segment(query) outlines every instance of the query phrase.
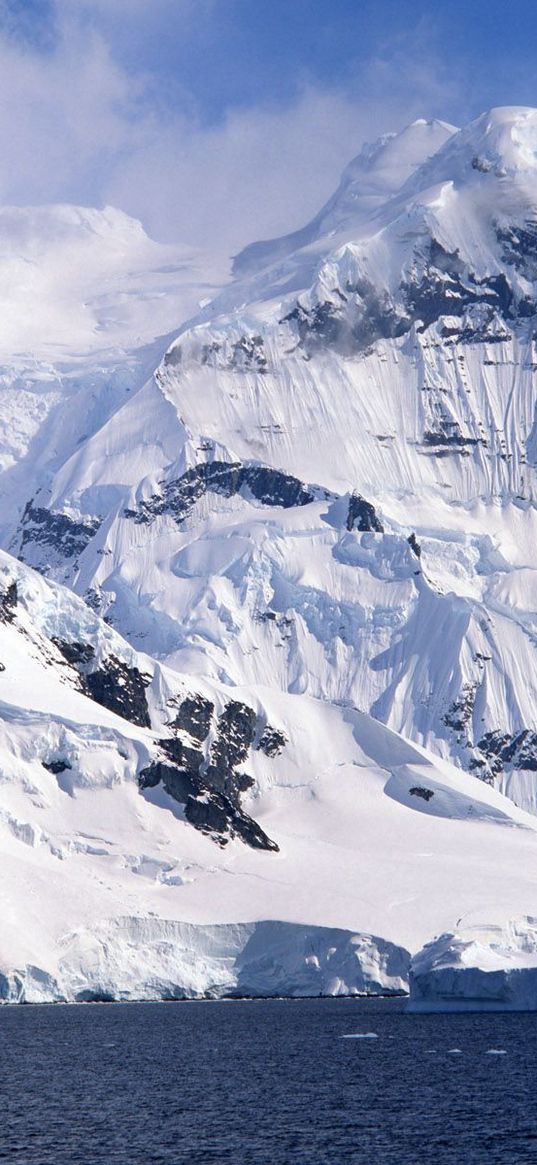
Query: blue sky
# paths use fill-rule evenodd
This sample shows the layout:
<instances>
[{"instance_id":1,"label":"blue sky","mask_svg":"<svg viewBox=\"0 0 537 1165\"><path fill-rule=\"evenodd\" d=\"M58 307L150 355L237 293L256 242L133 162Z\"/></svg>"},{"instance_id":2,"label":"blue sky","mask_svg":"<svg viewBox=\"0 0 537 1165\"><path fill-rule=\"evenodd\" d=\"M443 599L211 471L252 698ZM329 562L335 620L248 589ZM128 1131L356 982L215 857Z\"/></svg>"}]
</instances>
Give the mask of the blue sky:
<instances>
[{"instance_id":1,"label":"blue sky","mask_svg":"<svg viewBox=\"0 0 537 1165\"><path fill-rule=\"evenodd\" d=\"M233 250L250 239L299 226L331 192L345 163L369 140L418 116L436 116L461 124L493 104L537 104L537 5L534 0L465 0L243 0L0 0L0 173L0 200L13 202L70 201L117 204L141 218L152 234Z\"/></svg>"},{"instance_id":2,"label":"blue sky","mask_svg":"<svg viewBox=\"0 0 537 1165\"><path fill-rule=\"evenodd\" d=\"M305 78L320 86L360 93L360 74L376 57L390 64L399 49L412 51L412 37L434 58L446 76L453 71L460 76L475 113L483 103L526 104L535 99L536 86L534 76L537 53L537 4L532 0L515 4L500 0L445 0L435 3L412 0L222 0L214 6L210 20L191 28L189 40L161 38L157 21L148 16L144 23L144 56L151 69L181 76L207 118L218 118L230 106L255 103L261 100L293 100ZM141 46L137 34L121 48L129 67L136 67ZM458 96L449 94L448 107L431 111L440 116L456 116L460 107Z\"/></svg>"}]
</instances>

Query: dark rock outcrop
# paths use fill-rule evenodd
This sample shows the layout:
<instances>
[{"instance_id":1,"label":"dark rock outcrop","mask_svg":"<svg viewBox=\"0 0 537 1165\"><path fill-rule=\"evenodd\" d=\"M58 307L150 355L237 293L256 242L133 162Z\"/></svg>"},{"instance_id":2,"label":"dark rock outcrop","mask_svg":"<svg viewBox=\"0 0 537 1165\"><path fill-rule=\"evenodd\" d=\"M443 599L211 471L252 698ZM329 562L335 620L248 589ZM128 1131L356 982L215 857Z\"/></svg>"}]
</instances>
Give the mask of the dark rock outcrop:
<instances>
[{"instance_id":1,"label":"dark rock outcrop","mask_svg":"<svg viewBox=\"0 0 537 1165\"><path fill-rule=\"evenodd\" d=\"M449 418L437 417L437 422L434 430L426 429L423 436L423 443L427 446L431 446L450 447L454 449L462 449L468 446L477 446L481 439L463 435L462 431L458 422Z\"/></svg>"},{"instance_id":2,"label":"dark rock outcrop","mask_svg":"<svg viewBox=\"0 0 537 1165\"><path fill-rule=\"evenodd\" d=\"M219 718L216 738L211 749L209 766L206 771L206 781L211 789L216 789L233 799L241 792L253 785L252 779L244 773L237 772L237 767L245 761L255 736L257 721L256 713L248 706L236 701L231 701L226 706Z\"/></svg>"},{"instance_id":3,"label":"dark rock outcrop","mask_svg":"<svg viewBox=\"0 0 537 1165\"><path fill-rule=\"evenodd\" d=\"M236 370L248 370L253 369L262 372L266 372L268 362L265 354L263 338L259 335L253 335L249 336L243 336L232 345L233 351L233 355L231 363L231 367Z\"/></svg>"},{"instance_id":4,"label":"dark rock outcrop","mask_svg":"<svg viewBox=\"0 0 537 1165\"><path fill-rule=\"evenodd\" d=\"M307 307L299 300L294 308L280 322L294 323L298 332L299 342L308 357L323 348L333 348L346 357L368 350L374 342L382 338L392 339L403 335L410 330L412 320L404 308L395 304L386 292L379 292L370 281L364 278L353 283L348 282L344 291L338 290L337 300L329 300Z\"/></svg>"},{"instance_id":5,"label":"dark rock outcrop","mask_svg":"<svg viewBox=\"0 0 537 1165\"><path fill-rule=\"evenodd\" d=\"M220 793L212 793L209 797L199 800L189 798L184 812L188 821L203 832L220 835L220 843L227 844L226 832L238 836L250 847L276 852L280 849L252 818L247 815L228 798Z\"/></svg>"},{"instance_id":6,"label":"dark rock outcrop","mask_svg":"<svg viewBox=\"0 0 537 1165\"><path fill-rule=\"evenodd\" d=\"M201 356L201 363L205 366L242 372L251 371L265 373L268 367L263 338L260 334L242 335L237 341L224 344L215 340L203 345ZM165 359L165 363L172 362Z\"/></svg>"},{"instance_id":7,"label":"dark rock outcrop","mask_svg":"<svg viewBox=\"0 0 537 1165\"><path fill-rule=\"evenodd\" d=\"M537 222L529 220L520 225L512 224L496 228L496 237L502 248L502 258L504 262L514 267L533 281L537 275Z\"/></svg>"},{"instance_id":8,"label":"dark rock outcrop","mask_svg":"<svg viewBox=\"0 0 537 1165\"><path fill-rule=\"evenodd\" d=\"M212 715L214 711L214 706L210 701L199 694L192 696L188 696L182 702L173 723L175 727L188 733L195 740L200 742L206 739L210 729Z\"/></svg>"},{"instance_id":9,"label":"dark rock outcrop","mask_svg":"<svg viewBox=\"0 0 537 1165\"><path fill-rule=\"evenodd\" d=\"M434 795L434 791L425 787L419 786L414 786L409 789L409 793L414 796L418 797L428 802Z\"/></svg>"},{"instance_id":10,"label":"dark rock outcrop","mask_svg":"<svg viewBox=\"0 0 537 1165\"><path fill-rule=\"evenodd\" d=\"M231 701L226 705L214 727L214 737L207 762L201 744L208 738L213 722L214 706L204 697L198 694L185 697L169 727L176 733L158 743L166 759L154 761L139 773L139 786L142 791L161 785L174 800L185 807L185 819L196 828L212 836L222 845L236 835L252 847L277 851L277 846L242 808L241 795L254 784L252 778L238 769L247 758L258 731L257 717L253 709L238 701ZM256 747L263 747L268 756L276 756L286 742L284 734L266 725Z\"/></svg>"},{"instance_id":11,"label":"dark rock outcrop","mask_svg":"<svg viewBox=\"0 0 537 1165\"><path fill-rule=\"evenodd\" d=\"M49 762L43 761L41 762L43 767L52 774L58 775L73 768L69 761L61 759L57 759Z\"/></svg>"},{"instance_id":12,"label":"dark rock outcrop","mask_svg":"<svg viewBox=\"0 0 537 1165\"><path fill-rule=\"evenodd\" d=\"M421 546L414 532L412 532L408 537L407 541L412 551L417 558L421 558Z\"/></svg>"},{"instance_id":13,"label":"dark rock outcrop","mask_svg":"<svg viewBox=\"0 0 537 1165\"><path fill-rule=\"evenodd\" d=\"M95 649L89 644L73 641L64 641L56 638L52 640L68 663L78 672L82 690L96 702L134 724L143 727L151 727L146 695L146 688L151 678L142 674L136 666L131 667L112 654L98 667L94 667L95 657Z\"/></svg>"},{"instance_id":14,"label":"dark rock outcrop","mask_svg":"<svg viewBox=\"0 0 537 1165\"><path fill-rule=\"evenodd\" d=\"M190 771L185 768L180 768L175 764L170 765L157 760L139 773L138 780L140 789L156 788L160 783L167 793L180 804L185 804L189 797L196 797L201 791L201 784L197 771Z\"/></svg>"},{"instance_id":15,"label":"dark rock outcrop","mask_svg":"<svg viewBox=\"0 0 537 1165\"><path fill-rule=\"evenodd\" d=\"M477 744L475 754L470 762L470 768L478 775L489 775L493 777L504 771L515 770L527 770L537 772L537 732L529 729L523 729L513 734L503 733L499 730L486 732Z\"/></svg>"},{"instance_id":16,"label":"dark rock outcrop","mask_svg":"<svg viewBox=\"0 0 537 1165\"><path fill-rule=\"evenodd\" d=\"M472 717L476 696L477 685L469 682L463 685L460 695L453 701L443 717L443 724L457 732L464 732L468 727Z\"/></svg>"},{"instance_id":17,"label":"dark rock outcrop","mask_svg":"<svg viewBox=\"0 0 537 1165\"><path fill-rule=\"evenodd\" d=\"M102 666L87 674L85 680L87 690L92 699L132 723L142 727L151 727L146 695L146 688L150 678L143 675L136 666L130 667L111 654Z\"/></svg>"},{"instance_id":18,"label":"dark rock outcrop","mask_svg":"<svg viewBox=\"0 0 537 1165\"><path fill-rule=\"evenodd\" d=\"M0 596L0 620L5 623L11 623L14 618L18 600L17 582L13 581Z\"/></svg>"},{"instance_id":19,"label":"dark rock outcrop","mask_svg":"<svg viewBox=\"0 0 537 1165\"><path fill-rule=\"evenodd\" d=\"M267 724L263 730L256 747L260 751L270 758L274 757L280 754L288 742L287 738L284 732Z\"/></svg>"},{"instance_id":20,"label":"dark rock outcrop","mask_svg":"<svg viewBox=\"0 0 537 1165\"><path fill-rule=\"evenodd\" d=\"M382 533L384 532L384 528L377 515L374 506L360 495L354 492L350 497L349 501L346 525L347 530L350 531L354 528L362 532L371 531Z\"/></svg>"},{"instance_id":21,"label":"dark rock outcrop","mask_svg":"<svg viewBox=\"0 0 537 1165\"><path fill-rule=\"evenodd\" d=\"M93 662L95 658L95 650L92 645L76 641L65 641L53 637L52 641L69 664L74 667L83 674Z\"/></svg>"},{"instance_id":22,"label":"dark rock outcrop","mask_svg":"<svg viewBox=\"0 0 537 1165\"><path fill-rule=\"evenodd\" d=\"M291 475L264 466L245 466L240 463L214 461L201 463L188 470L177 480L163 484L162 492L139 504L136 510L126 509L124 515L140 523L148 523L161 514L170 514L179 525L186 519L196 502L207 492L213 492L230 498L244 490L263 505L287 508L309 504L314 500L314 492L300 481Z\"/></svg>"},{"instance_id":23,"label":"dark rock outcrop","mask_svg":"<svg viewBox=\"0 0 537 1165\"><path fill-rule=\"evenodd\" d=\"M444 338L452 337L463 343L498 343L510 338L509 326L502 328L499 321L508 325L537 314L537 304L527 295L517 297L504 272L479 279L469 268L457 251L449 252L433 236L426 244L416 248L414 265L399 287L397 296L392 298L385 290L376 288L367 278L361 278L335 289L332 298L310 305L299 299L293 308L280 322L295 325L299 343L308 359L322 348L333 349L348 357L368 351L377 340L400 338L409 332L414 324L422 332L445 317L461 321L444 325L442 332ZM504 248L504 260L521 269L532 279L537 279L537 224L528 223L522 228L498 228L497 236Z\"/></svg>"},{"instance_id":24,"label":"dark rock outcrop","mask_svg":"<svg viewBox=\"0 0 537 1165\"><path fill-rule=\"evenodd\" d=\"M69 559L80 555L97 532L101 524L99 519L74 520L64 513L50 511L45 508L36 506L30 501L26 506L22 519L21 556L24 561L24 547L31 543L37 544L54 549L59 559Z\"/></svg>"},{"instance_id":25,"label":"dark rock outcrop","mask_svg":"<svg viewBox=\"0 0 537 1165\"><path fill-rule=\"evenodd\" d=\"M415 272L401 284L401 294L412 321L417 323L424 330L444 316L455 317L464 317L470 307L478 304L491 308L502 319L516 319L516 307L511 286L503 273L480 279L470 272L457 251L447 252L436 239L431 238L423 263L416 264ZM466 342L479 340L478 332L482 325L481 320L479 328L474 331L466 325L467 334L464 338ZM464 339L459 331L458 338Z\"/></svg>"}]
</instances>

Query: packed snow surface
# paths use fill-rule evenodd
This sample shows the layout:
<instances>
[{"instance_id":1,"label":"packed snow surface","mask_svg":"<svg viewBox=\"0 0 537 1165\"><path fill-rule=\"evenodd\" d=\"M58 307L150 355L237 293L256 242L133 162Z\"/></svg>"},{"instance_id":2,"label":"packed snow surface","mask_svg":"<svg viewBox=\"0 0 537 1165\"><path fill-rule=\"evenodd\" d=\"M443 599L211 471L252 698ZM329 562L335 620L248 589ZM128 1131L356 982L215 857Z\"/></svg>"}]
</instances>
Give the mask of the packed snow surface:
<instances>
[{"instance_id":1,"label":"packed snow surface","mask_svg":"<svg viewBox=\"0 0 537 1165\"><path fill-rule=\"evenodd\" d=\"M114 208L0 208L0 475L2 570L0 635L2 915L0 964L4 998L145 997L156 995L403 990L412 956L414 981L433 997L439 975L458 975L459 923L500 929L535 910L537 775L537 379L537 110L513 107L490 111L462 129L425 119L368 147L348 166L337 191L312 222L286 238L253 244L235 259L235 278L223 287L225 264L150 241L141 226ZM523 958L515 941L507 964Z\"/></svg>"}]
</instances>

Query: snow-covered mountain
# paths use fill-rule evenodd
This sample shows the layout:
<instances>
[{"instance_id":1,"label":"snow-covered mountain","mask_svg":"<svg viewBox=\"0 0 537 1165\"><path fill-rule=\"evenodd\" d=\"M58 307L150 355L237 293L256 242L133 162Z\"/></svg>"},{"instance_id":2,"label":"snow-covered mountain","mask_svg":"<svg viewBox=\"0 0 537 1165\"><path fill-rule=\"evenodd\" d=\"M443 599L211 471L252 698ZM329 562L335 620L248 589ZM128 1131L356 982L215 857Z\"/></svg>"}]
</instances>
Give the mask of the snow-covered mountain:
<instances>
[{"instance_id":1,"label":"snow-covered mountain","mask_svg":"<svg viewBox=\"0 0 537 1165\"><path fill-rule=\"evenodd\" d=\"M227 265L220 257L208 257L185 247L158 244L149 239L139 222L110 207L103 210L62 205L32 208L0 207L0 391L3 397L0 418L0 482L3 529L19 512L22 498L38 487L147 380L176 329L178 320L184 320L215 294L227 274Z\"/></svg>"},{"instance_id":2,"label":"snow-covered mountain","mask_svg":"<svg viewBox=\"0 0 537 1165\"><path fill-rule=\"evenodd\" d=\"M411 953L440 932L455 933L459 921L500 927L517 914L532 915L536 867L537 753L537 564L536 541L537 110L494 110L462 130L423 120L367 148L346 170L339 189L311 224L287 238L252 245L235 260L235 278L218 292L223 266L202 275L201 257L169 255L120 212L61 209L0 212L0 281L5 288L0 489L8 619L0 696L6 710L5 817L0 816L14 881L3 886L11 923L2 954L7 995L77 996L215 990L402 989ZM18 911L37 911L23 934ZM21 662L31 641L34 677ZM140 946L149 952L137 979ZM189 949L199 951L189 977Z\"/></svg>"},{"instance_id":3,"label":"snow-covered mountain","mask_svg":"<svg viewBox=\"0 0 537 1165\"><path fill-rule=\"evenodd\" d=\"M137 653L78 598L5 555L0 555L1 760L0 842L2 849L0 999L17 1000L120 998L235 993L401 992L407 987L410 954L439 930L453 928L459 915L501 922L518 910L531 911L537 876L537 824L493 789L411 744L361 711L265 687L233 688L182 675Z\"/></svg>"}]
</instances>

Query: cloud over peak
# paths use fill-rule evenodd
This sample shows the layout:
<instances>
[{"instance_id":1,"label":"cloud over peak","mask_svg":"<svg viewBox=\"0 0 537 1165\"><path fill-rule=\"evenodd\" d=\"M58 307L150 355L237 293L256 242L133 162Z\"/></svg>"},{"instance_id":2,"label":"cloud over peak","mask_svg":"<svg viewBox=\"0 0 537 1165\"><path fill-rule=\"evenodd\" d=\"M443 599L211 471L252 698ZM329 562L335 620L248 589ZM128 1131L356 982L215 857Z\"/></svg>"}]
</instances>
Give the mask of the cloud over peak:
<instances>
[{"instance_id":1,"label":"cloud over peak","mask_svg":"<svg viewBox=\"0 0 537 1165\"><path fill-rule=\"evenodd\" d=\"M252 95L253 52L262 53L263 22L245 29L245 6L238 0L123 0L0 0L0 203L31 204L64 201L98 205L113 203L139 219L156 238L181 240L231 253L252 239L291 230L309 218L332 191L342 169L363 143L418 116L448 113L459 81L423 47L430 31L422 27L413 30L413 37L397 35L350 69L351 57L330 82L319 79L322 62L313 60L309 71L299 61L291 82L288 44L267 63L258 95ZM215 62L219 62L229 101L221 102L215 79ZM278 45L273 13L282 5L279 0L266 18ZM347 6L336 0L336 10Z\"/></svg>"}]
</instances>

